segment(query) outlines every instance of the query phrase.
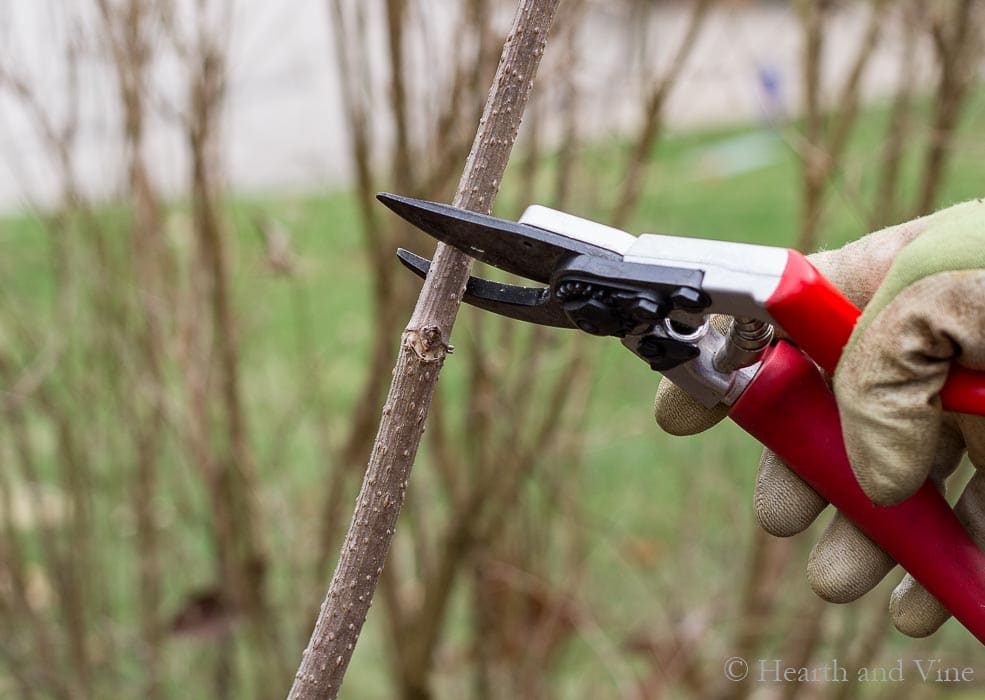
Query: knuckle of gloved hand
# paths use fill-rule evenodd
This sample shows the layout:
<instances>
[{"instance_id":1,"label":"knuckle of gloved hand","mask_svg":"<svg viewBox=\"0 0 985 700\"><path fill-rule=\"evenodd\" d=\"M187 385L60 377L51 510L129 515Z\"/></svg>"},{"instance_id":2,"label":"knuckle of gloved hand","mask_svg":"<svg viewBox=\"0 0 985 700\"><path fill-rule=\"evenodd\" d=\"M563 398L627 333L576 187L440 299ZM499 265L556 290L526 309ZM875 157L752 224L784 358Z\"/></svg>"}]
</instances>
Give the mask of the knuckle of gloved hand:
<instances>
[{"instance_id":1,"label":"knuckle of gloved hand","mask_svg":"<svg viewBox=\"0 0 985 700\"><path fill-rule=\"evenodd\" d=\"M875 232L835 250L818 252L807 257L814 266L857 306L864 307L875 293L886 273L899 253L925 230L927 224L919 219Z\"/></svg>"}]
</instances>

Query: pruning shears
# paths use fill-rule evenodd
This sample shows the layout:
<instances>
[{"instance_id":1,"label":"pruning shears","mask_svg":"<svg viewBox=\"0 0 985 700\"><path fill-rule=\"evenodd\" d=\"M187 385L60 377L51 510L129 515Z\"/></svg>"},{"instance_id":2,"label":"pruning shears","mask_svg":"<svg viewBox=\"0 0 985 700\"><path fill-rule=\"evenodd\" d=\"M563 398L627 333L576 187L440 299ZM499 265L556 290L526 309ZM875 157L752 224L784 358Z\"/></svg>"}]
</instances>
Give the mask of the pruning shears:
<instances>
[{"instance_id":1,"label":"pruning shears","mask_svg":"<svg viewBox=\"0 0 985 700\"><path fill-rule=\"evenodd\" d=\"M381 202L419 229L485 263L547 286L526 287L470 277L463 301L516 320L619 338L624 346L705 406L729 405L729 417L768 448L926 587L978 640L985 644L985 557L962 526L942 495L928 481L910 498L894 506L875 506L858 485L845 451L835 398L818 367L832 375L860 313L801 253L784 248L653 234L636 235L542 206L529 206L517 223L447 205L381 193ZM940 397L945 410L985 416L985 374L954 365ZM421 277L428 275L429 261L401 248L398 258ZM728 332L720 332L708 320L712 313L735 317ZM773 339L773 327L782 328L784 340Z\"/></svg>"}]
</instances>

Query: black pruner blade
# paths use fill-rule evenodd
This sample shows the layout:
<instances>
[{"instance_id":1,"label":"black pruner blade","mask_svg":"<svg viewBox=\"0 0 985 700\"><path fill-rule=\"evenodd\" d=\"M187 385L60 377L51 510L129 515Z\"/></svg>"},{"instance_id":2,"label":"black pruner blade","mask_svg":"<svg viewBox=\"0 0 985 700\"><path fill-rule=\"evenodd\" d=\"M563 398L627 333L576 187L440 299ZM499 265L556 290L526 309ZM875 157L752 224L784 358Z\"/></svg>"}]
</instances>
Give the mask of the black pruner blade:
<instances>
[{"instance_id":1,"label":"black pruner blade","mask_svg":"<svg viewBox=\"0 0 985 700\"><path fill-rule=\"evenodd\" d=\"M467 283L463 301L471 305L507 317L540 325L564 328L572 328L576 327L569 319L561 306L552 296L548 287L527 287L496 282L475 277L470 277ZM397 256L403 264L422 278L426 277L430 267L430 261L404 249L398 249Z\"/></svg>"},{"instance_id":2,"label":"black pruner blade","mask_svg":"<svg viewBox=\"0 0 985 700\"><path fill-rule=\"evenodd\" d=\"M567 260L576 255L587 255L620 261L622 256L611 250L539 228L473 212L448 205L382 193L376 196L386 206L413 225L437 239L483 262L505 271L545 284L550 282L553 273Z\"/></svg>"}]
</instances>

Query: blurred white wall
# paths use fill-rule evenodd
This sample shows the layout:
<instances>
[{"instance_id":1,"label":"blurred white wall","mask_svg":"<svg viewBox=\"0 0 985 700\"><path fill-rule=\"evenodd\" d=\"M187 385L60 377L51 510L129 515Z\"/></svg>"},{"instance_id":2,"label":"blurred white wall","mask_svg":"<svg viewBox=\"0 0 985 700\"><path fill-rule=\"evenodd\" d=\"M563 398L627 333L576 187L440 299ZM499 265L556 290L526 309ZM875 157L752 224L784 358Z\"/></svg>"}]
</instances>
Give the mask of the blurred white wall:
<instances>
[{"instance_id":1,"label":"blurred white wall","mask_svg":"<svg viewBox=\"0 0 985 700\"><path fill-rule=\"evenodd\" d=\"M344 185L348 176L346 143L326 0L236 0L236 13L228 30L231 77L225 127L225 168L232 186L241 191L297 190L312 191ZM90 38L78 61L80 105L76 161L79 176L91 194L108 197L120 184L123 174L113 70L100 52L96 19L84 10L85 2L67 4L60 0L0 0L0 64L27 78L47 113L57 118L66 106L64 42L80 33ZM757 120L769 108L761 77L767 73L777 84L777 100L790 112L798 105L800 36L796 20L783 3L727 2L713 14L668 105L668 122L675 127ZM628 130L638 117L644 80L664 65L682 33L688 15L687 4L667 3L644 28L621 3L597 2L581 29L578 78L583 96L581 124L588 136ZM0 209L56 200L60 183L37 136L36 122L21 103L0 93ZM182 101L183 69L176 60L163 60L155 70L155 118L149 126L148 147L156 180L169 192L180 192L186 166L172 109ZM866 18L862 8L850 6L839 14L828 36L826 76L836 81L850 62ZM455 0L430 0L411 21L411 32L428 32L424 44L436 49L451 40ZM865 79L865 95L876 98L892 89L900 41L890 33L874 57ZM427 90L441 81L427 81L428 57L418 56L411 74L417 90ZM382 38L378 33L366 50L382 68ZM627 39L628 32L647 32L646 52ZM387 85L382 81L367 88L382 101ZM388 129L384 115L376 123L385 136Z\"/></svg>"}]
</instances>

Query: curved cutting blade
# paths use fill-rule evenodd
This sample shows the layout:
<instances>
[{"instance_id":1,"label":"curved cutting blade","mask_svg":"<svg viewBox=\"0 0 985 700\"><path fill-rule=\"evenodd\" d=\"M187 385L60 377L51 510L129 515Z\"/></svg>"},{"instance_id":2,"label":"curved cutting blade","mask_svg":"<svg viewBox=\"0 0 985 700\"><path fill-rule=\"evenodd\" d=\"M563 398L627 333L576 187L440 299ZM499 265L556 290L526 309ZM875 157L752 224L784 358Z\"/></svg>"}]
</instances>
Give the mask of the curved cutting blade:
<instances>
[{"instance_id":1,"label":"curved cutting blade","mask_svg":"<svg viewBox=\"0 0 985 700\"><path fill-rule=\"evenodd\" d=\"M468 304L511 318L541 325L565 328L576 328L564 312L560 304L551 295L548 287L526 287L497 282L475 277L469 277L463 299ZM430 267L430 261L402 248L397 251L398 257L403 264L422 278L426 277Z\"/></svg>"},{"instance_id":2,"label":"curved cutting blade","mask_svg":"<svg viewBox=\"0 0 985 700\"><path fill-rule=\"evenodd\" d=\"M508 272L543 283L549 283L551 276L564 260L574 255L582 254L618 260L623 257L615 251L534 227L442 204L385 193L376 196L382 203L410 223L437 239L481 261Z\"/></svg>"}]
</instances>

